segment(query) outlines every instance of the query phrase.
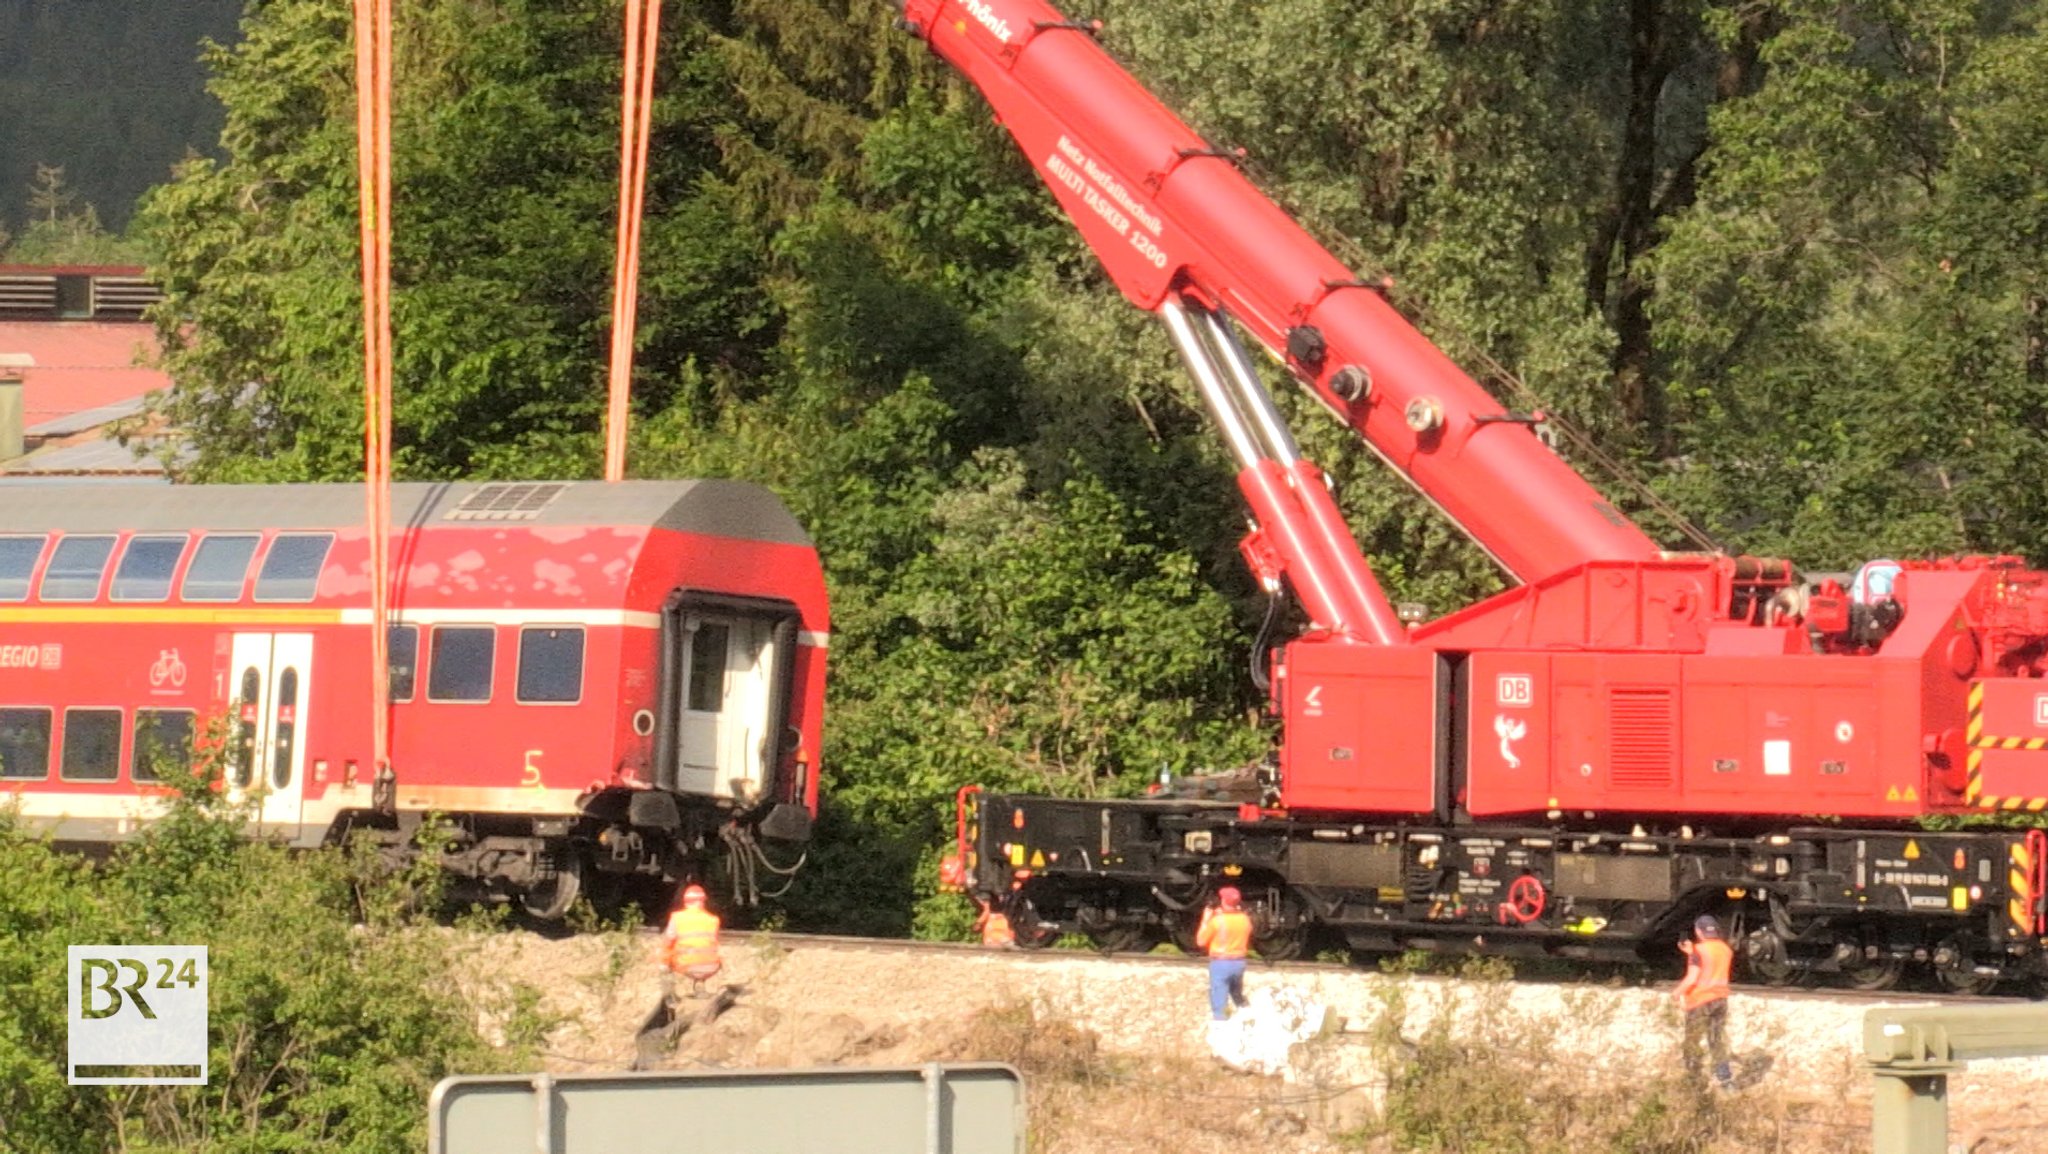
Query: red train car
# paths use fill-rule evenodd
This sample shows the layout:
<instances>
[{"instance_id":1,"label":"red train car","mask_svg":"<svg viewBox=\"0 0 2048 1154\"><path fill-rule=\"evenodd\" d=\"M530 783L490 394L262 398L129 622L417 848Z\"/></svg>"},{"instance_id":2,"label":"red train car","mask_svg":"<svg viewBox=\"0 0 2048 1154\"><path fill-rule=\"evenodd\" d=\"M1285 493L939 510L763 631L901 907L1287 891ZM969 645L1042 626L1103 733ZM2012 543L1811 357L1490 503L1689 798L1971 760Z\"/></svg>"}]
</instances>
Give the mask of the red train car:
<instances>
[{"instance_id":1,"label":"red train car","mask_svg":"<svg viewBox=\"0 0 2048 1154\"><path fill-rule=\"evenodd\" d=\"M364 833L403 856L428 813L447 816L455 839L443 859L473 889L518 900L536 917L559 918L579 895L607 882L617 892L724 872L747 903L763 868L784 871L815 817L828 623L822 569L806 533L772 494L748 483L703 481L403 484L392 488L390 767L373 764L369 542L358 485L23 487L0 504L0 797L61 843L110 843L130 836L163 807L159 765L208 732L227 742L225 788L250 804L263 832L305 847Z\"/></svg>"}]
</instances>

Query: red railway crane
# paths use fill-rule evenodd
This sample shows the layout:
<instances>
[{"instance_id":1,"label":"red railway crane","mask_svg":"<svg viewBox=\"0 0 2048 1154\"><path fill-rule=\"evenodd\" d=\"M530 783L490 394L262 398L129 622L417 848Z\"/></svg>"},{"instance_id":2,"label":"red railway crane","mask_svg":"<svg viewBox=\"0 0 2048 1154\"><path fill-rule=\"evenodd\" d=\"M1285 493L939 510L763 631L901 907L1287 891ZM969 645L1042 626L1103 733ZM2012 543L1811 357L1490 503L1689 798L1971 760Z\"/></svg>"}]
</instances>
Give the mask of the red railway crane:
<instances>
[{"instance_id":1,"label":"red railway crane","mask_svg":"<svg viewBox=\"0 0 2048 1154\"><path fill-rule=\"evenodd\" d=\"M977 87L1128 300L1163 319L1233 457L1256 524L1242 551L1260 579L1297 597L1310 626L1275 655L1270 694L1285 735L1259 791L1232 804L1184 797L1113 803L977 794L961 829L969 889L1013 904L1020 925L1087 931L1112 944L1187 927L1182 913L1226 877L1248 891L1269 953L1299 948L1309 928L1330 927L1363 948L1488 945L1567 954L1627 954L1661 949L1694 914L1711 909L1735 920L1752 973L1778 979L1820 969L1879 986L1921 961L1954 988L1977 988L2010 973L2044 974L2041 832L1926 833L1914 824L1929 815L2048 809L2048 577L2007 556L1868 564L1849 581L1805 581L1787 561L1663 550L1399 314L1378 284L1357 277L1131 76L1097 43L1098 24L1073 21L1040 0L902 0L902 24ZM1522 584L1433 622L1401 627L1315 466L1303 459L1236 336L1240 327Z\"/></svg>"}]
</instances>

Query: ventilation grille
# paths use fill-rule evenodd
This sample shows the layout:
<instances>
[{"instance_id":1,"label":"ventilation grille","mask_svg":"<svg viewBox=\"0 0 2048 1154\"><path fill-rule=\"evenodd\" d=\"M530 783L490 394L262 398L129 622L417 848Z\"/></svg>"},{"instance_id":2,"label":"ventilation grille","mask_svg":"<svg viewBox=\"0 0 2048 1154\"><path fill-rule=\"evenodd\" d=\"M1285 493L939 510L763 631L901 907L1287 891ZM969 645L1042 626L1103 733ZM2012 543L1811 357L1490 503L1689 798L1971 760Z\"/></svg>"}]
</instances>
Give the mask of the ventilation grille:
<instances>
[{"instance_id":1,"label":"ventilation grille","mask_svg":"<svg viewBox=\"0 0 2048 1154\"><path fill-rule=\"evenodd\" d=\"M54 275L14 275L0 275L0 315L32 314L39 316L56 315L58 298L57 279Z\"/></svg>"},{"instance_id":2,"label":"ventilation grille","mask_svg":"<svg viewBox=\"0 0 2048 1154\"><path fill-rule=\"evenodd\" d=\"M130 322L142 320L145 311L164 297L159 287L142 277L100 273L12 273L0 275L0 317Z\"/></svg>"},{"instance_id":3,"label":"ventilation grille","mask_svg":"<svg viewBox=\"0 0 2048 1154\"><path fill-rule=\"evenodd\" d=\"M1671 787L1675 782L1676 754L1676 715L1674 690L1666 688L1614 688L1609 691L1609 745L1611 785L1617 789L1651 790Z\"/></svg>"},{"instance_id":4,"label":"ventilation grille","mask_svg":"<svg viewBox=\"0 0 2048 1154\"><path fill-rule=\"evenodd\" d=\"M140 320L147 308L161 301L163 294L157 286L140 277L96 276L93 280L93 312L95 317L113 320Z\"/></svg>"},{"instance_id":5,"label":"ventilation grille","mask_svg":"<svg viewBox=\"0 0 2048 1154\"><path fill-rule=\"evenodd\" d=\"M520 521L536 519L540 512L556 500L568 487L566 483L487 483L470 494L444 518L453 521Z\"/></svg>"}]
</instances>

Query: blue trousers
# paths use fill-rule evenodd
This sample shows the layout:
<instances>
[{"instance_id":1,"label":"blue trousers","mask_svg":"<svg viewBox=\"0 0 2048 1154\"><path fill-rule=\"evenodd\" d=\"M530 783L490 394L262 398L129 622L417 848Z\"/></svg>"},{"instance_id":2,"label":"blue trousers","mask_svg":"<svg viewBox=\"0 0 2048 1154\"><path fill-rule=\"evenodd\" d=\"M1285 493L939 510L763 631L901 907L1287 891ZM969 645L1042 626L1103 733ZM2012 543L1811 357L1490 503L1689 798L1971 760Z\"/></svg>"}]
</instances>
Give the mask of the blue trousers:
<instances>
[{"instance_id":1,"label":"blue trousers","mask_svg":"<svg viewBox=\"0 0 2048 1154\"><path fill-rule=\"evenodd\" d=\"M1247 1003L1243 988L1243 977L1247 962L1242 958L1217 958L1209 961L1210 997L1213 1019L1219 1021L1227 1019L1229 1003L1243 1008Z\"/></svg>"}]
</instances>

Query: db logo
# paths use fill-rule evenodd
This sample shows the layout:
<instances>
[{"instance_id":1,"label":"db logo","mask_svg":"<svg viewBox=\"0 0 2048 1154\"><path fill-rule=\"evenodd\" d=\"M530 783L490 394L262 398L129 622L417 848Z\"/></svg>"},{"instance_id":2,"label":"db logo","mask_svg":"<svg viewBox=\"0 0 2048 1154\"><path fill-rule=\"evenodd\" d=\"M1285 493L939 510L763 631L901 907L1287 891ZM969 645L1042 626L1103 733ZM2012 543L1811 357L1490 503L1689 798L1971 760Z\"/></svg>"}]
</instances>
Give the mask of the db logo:
<instances>
[{"instance_id":1,"label":"db logo","mask_svg":"<svg viewBox=\"0 0 2048 1154\"><path fill-rule=\"evenodd\" d=\"M2034 702L2034 723L2036 727L2048 728L2048 695L2037 695Z\"/></svg>"},{"instance_id":2,"label":"db logo","mask_svg":"<svg viewBox=\"0 0 2048 1154\"><path fill-rule=\"evenodd\" d=\"M1499 676L1497 683L1497 704L1504 706L1526 707L1533 705L1533 678L1528 675L1507 674Z\"/></svg>"},{"instance_id":3,"label":"db logo","mask_svg":"<svg viewBox=\"0 0 2048 1154\"><path fill-rule=\"evenodd\" d=\"M70 946L68 952L68 1027L69 1079L70 1084L203 1085L207 1080L208 1038L207 947L198 946Z\"/></svg>"}]
</instances>

